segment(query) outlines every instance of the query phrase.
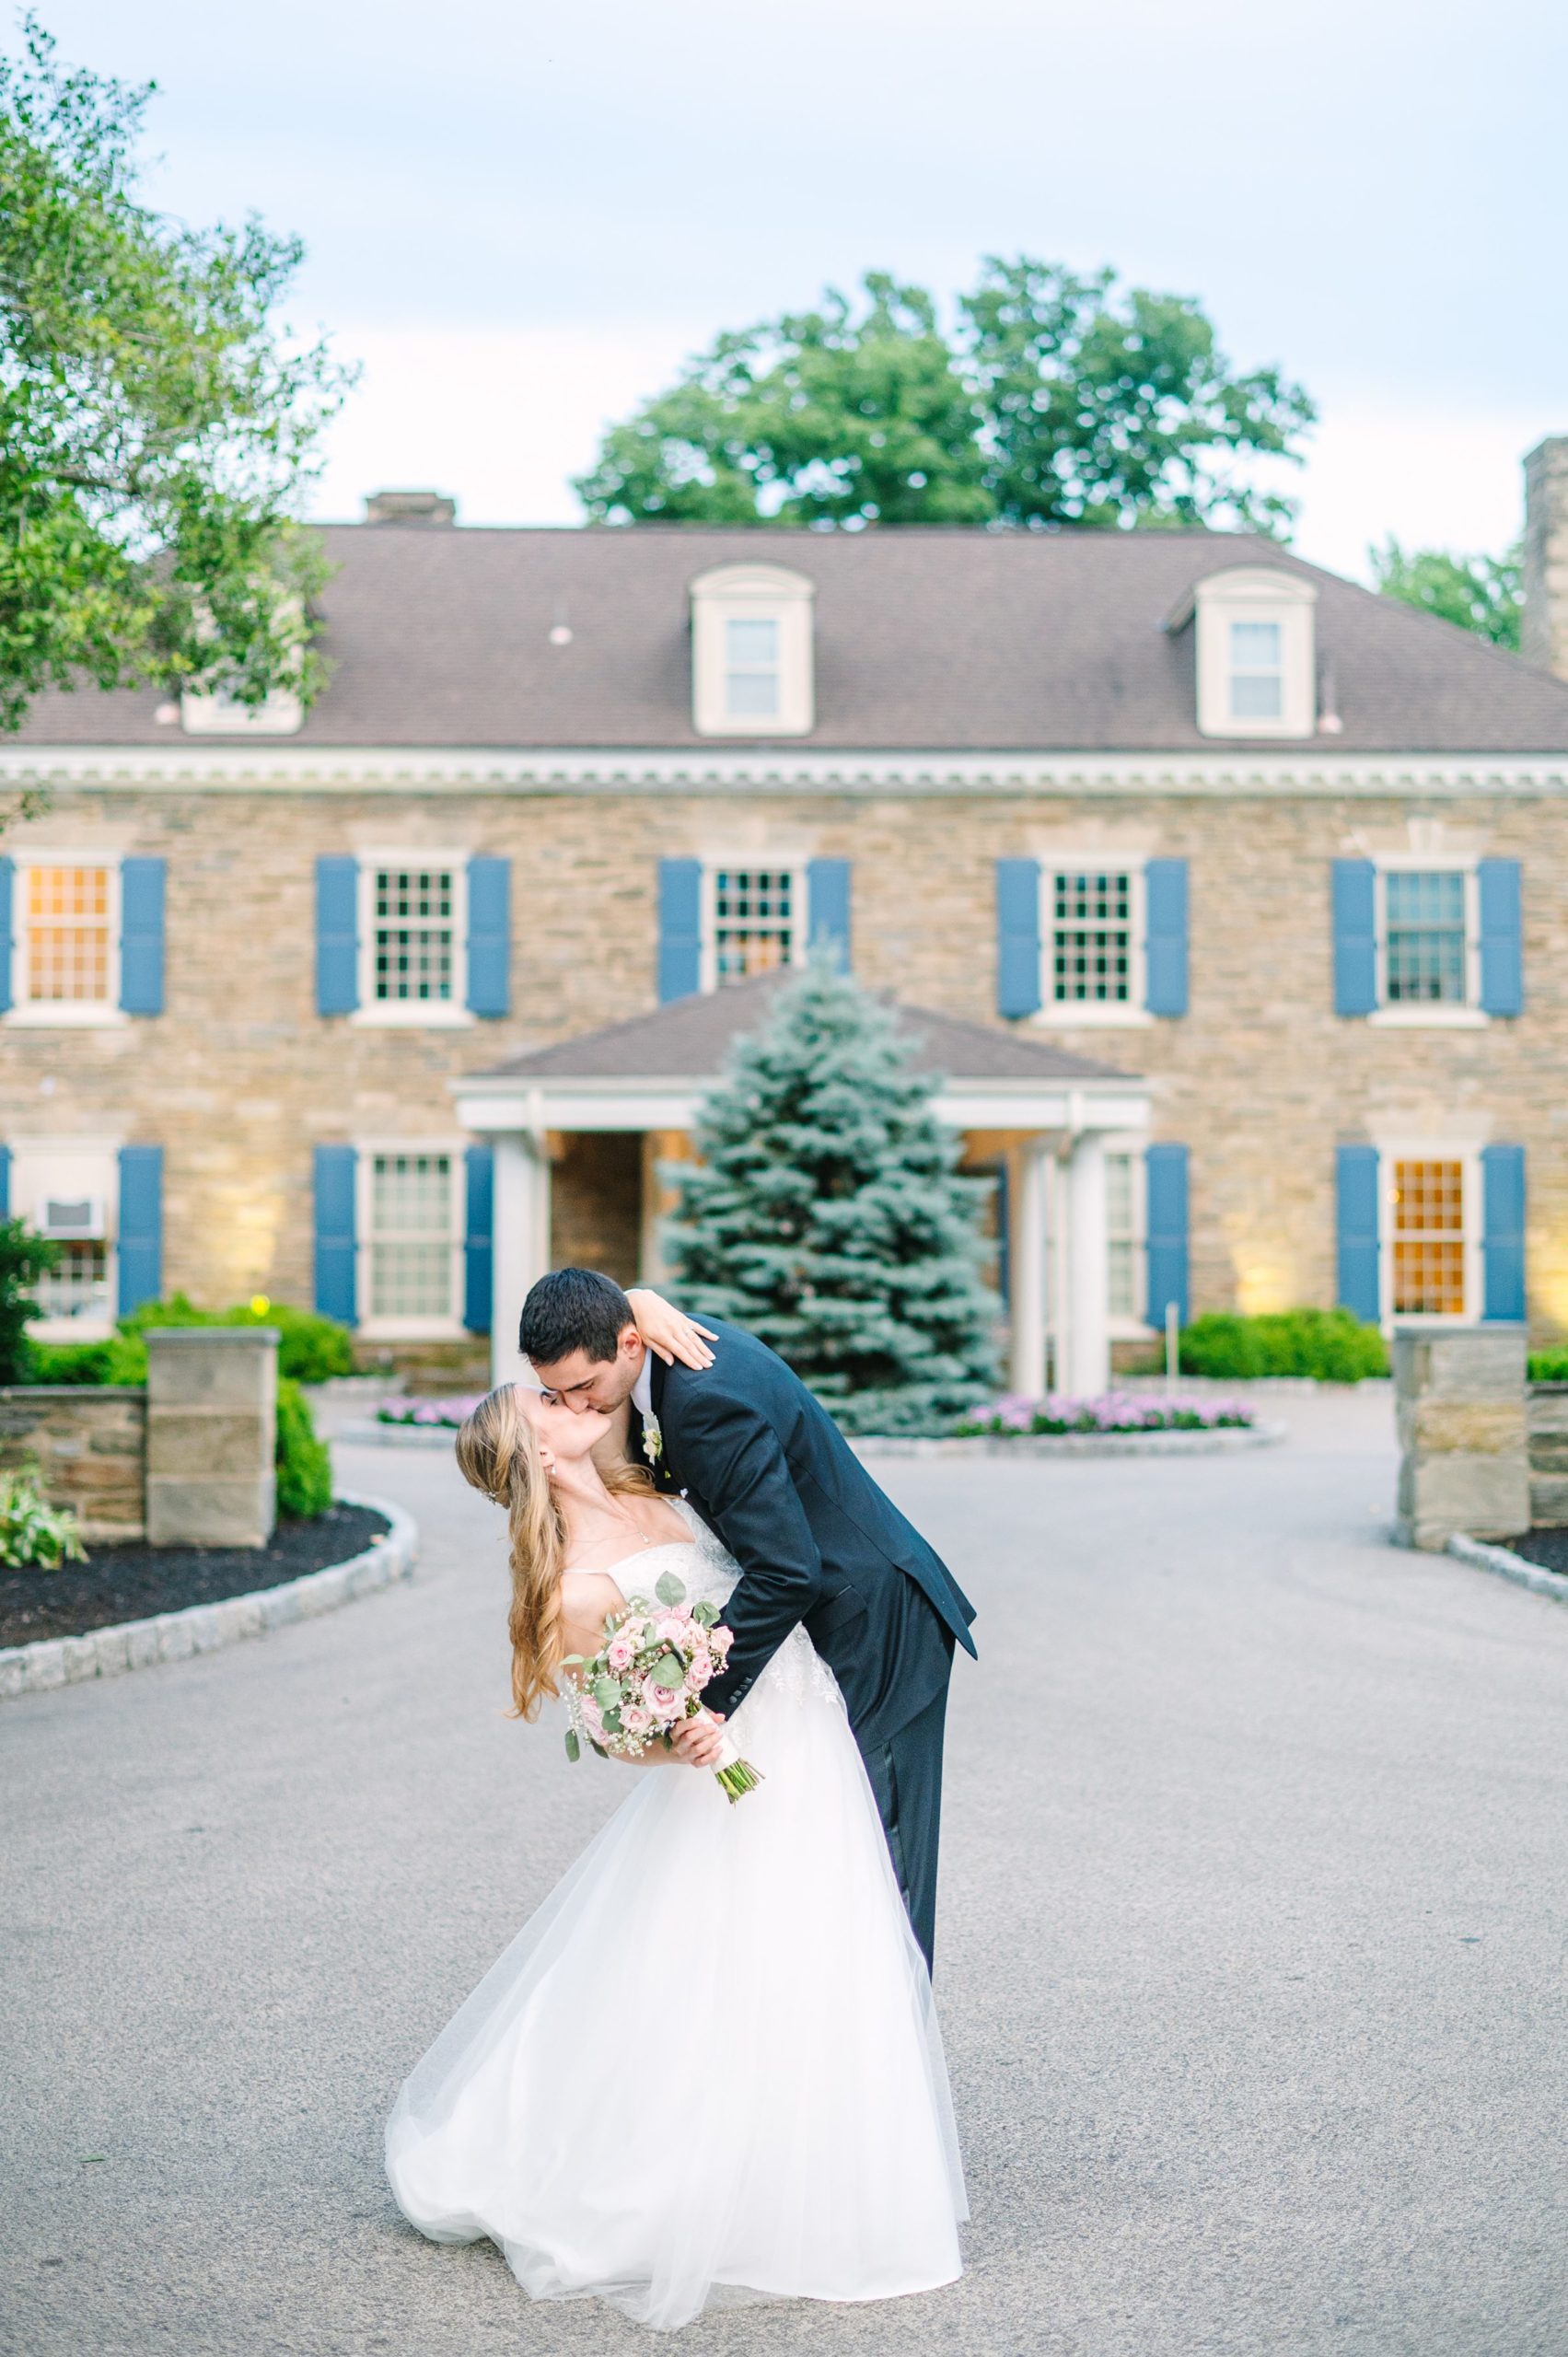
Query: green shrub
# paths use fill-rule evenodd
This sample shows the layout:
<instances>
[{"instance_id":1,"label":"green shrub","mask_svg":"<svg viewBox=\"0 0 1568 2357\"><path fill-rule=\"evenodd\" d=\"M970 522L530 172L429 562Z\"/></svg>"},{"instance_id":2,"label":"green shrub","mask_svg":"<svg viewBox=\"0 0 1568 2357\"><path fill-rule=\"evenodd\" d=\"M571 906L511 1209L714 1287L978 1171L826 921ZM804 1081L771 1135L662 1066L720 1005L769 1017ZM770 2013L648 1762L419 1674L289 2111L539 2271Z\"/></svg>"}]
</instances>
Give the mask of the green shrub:
<instances>
[{"instance_id":1,"label":"green shrub","mask_svg":"<svg viewBox=\"0 0 1568 2357\"><path fill-rule=\"evenodd\" d=\"M333 1503L330 1449L317 1435L309 1406L296 1380L283 1376L278 1387L276 1434L277 1510L280 1516L305 1518L321 1514Z\"/></svg>"},{"instance_id":2,"label":"green shrub","mask_svg":"<svg viewBox=\"0 0 1568 2357\"><path fill-rule=\"evenodd\" d=\"M1207 1313L1191 1321L1180 1333L1179 1365L1181 1374L1233 1380L1264 1376L1304 1376L1345 1384L1388 1374L1387 1345L1377 1326L1361 1323L1347 1309L1299 1308L1249 1317L1235 1313Z\"/></svg>"},{"instance_id":3,"label":"green shrub","mask_svg":"<svg viewBox=\"0 0 1568 2357\"><path fill-rule=\"evenodd\" d=\"M40 1314L35 1290L38 1281L57 1264L62 1248L32 1233L19 1218L0 1220L0 1384L26 1383L29 1379L29 1348L25 1329Z\"/></svg>"},{"instance_id":4,"label":"green shrub","mask_svg":"<svg viewBox=\"0 0 1568 2357\"><path fill-rule=\"evenodd\" d=\"M1568 1382L1568 1346L1559 1346L1546 1351L1529 1353L1527 1360L1527 1376L1530 1382Z\"/></svg>"},{"instance_id":5,"label":"green shrub","mask_svg":"<svg viewBox=\"0 0 1568 2357\"><path fill-rule=\"evenodd\" d=\"M52 1507L41 1491L38 1465L31 1463L0 1474L0 1564L12 1568L35 1566L48 1570L58 1569L66 1560L85 1561L75 1515L70 1509Z\"/></svg>"},{"instance_id":6,"label":"green shrub","mask_svg":"<svg viewBox=\"0 0 1568 2357\"><path fill-rule=\"evenodd\" d=\"M163 1302L144 1304L120 1322L122 1335L139 1336L154 1327L270 1326L279 1330L279 1376L301 1382L316 1382L354 1372L353 1340L347 1328L314 1311L260 1300L218 1311L201 1310L180 1293Z\"/></svg>"}]
</instances>

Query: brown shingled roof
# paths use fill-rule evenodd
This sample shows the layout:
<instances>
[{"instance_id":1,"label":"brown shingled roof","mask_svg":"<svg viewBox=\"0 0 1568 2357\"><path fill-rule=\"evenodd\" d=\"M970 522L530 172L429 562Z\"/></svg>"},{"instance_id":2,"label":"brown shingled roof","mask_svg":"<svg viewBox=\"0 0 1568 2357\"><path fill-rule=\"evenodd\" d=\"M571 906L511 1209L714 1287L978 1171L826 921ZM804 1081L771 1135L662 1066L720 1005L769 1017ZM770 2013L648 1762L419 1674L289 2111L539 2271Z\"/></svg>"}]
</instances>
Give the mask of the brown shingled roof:
<instances>
[{"instance_id":1,"label":"brown shingled roof","mask_svg":"<svg viewBox=\"0 0 1568 2357\"><path fill-rule=\"evenodd\" d=\"M675 1000L647 1015L517 1056L468 1077L473 1079L532 1080L607 1078L707 1079L721 1072L734 1041L764 1023L788 975L772 972L713 992ZM1133 1078L1124 1071L1018 1035L884 998L922 1065L949 1080L1091 1082Z\"/></svg>"},{"instance_id":2,"label":"brown shingled roof","mask_svg":"<svg viewBox=\"0 0 1568 2357\"><path fill-rule=\"evenodd\" d=\"M816 583L817 726L806 739L771 740L765 749L1120 751L1214 750L1195 728L1193 633L1161 627L1202 575L1240 563L1274 565L1316 582L1318 656L1343 732L1316 743L1320 754L1568 751L1568 686L1466 633L1308 565L1265 538L1192 531L1008 533L890 528L851 533L691 528L467 529L384 524L324 528L328 556L338 569L322 598L331 682L294 742L319 746L746 749L741 740L697 738L691 724L689 584L707 567L749 558L802 570ZM156 722L154 693L43 697L22 730L22 743L170 745L179 731Z\"/></svg>"}]
</instances>

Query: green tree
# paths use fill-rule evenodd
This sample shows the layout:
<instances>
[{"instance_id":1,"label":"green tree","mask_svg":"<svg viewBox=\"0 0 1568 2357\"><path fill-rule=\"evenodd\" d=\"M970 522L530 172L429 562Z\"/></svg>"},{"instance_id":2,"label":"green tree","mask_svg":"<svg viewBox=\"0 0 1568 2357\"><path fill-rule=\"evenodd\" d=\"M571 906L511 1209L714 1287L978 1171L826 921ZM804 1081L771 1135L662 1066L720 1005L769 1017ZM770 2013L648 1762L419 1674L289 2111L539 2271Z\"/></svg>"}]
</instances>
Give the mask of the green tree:
<instances>
[{"instance_id":1,"label":"green tree","mask_svg":"<svg viewBox=\"0 0 1568 2357\"><path fill-rule=\"evenodd\" d=\"M30 1358L26 1327L40 1314L35 1290L41 1279L58 1264L62 1248L32 1233L19 1218L0 1219L0 1384L18 1384L29 1380Z\"/></svg>"},{"instance_id":2,"label":"green tree","mask_svg":"<svg viewBox=\"0 0 1568 2357\"><path fill-rule=\"evenodd\" d=\"M934 1079L914 1072L889 1012L823 961L789 984L766 1026L738 1043L726 1074L705 1102L696 1133L702 1163L671 1170L680 1201L669 1244L686 1300L748 1327L779 1353L847 1429L881 1432L942 1430L994 1381L990 1333L997 1304L982 1283L976 1218L980 1184L957 1176L958 1139L934 1117Z\"/></svg>"},{"instance_id":3,"label":"green tree","mask_svg":"<svg viewBox=\"0 0 1568 2357\"><path fill-rule=\"evenodd\" d=\"M1516 652L1519 649L1522 611L1522 550L1516 545L1499 557L1458 554L1439 550L1405 550L1391 534L1384 545L1367 551L1375 586L1380 592Z\"/></svg>"},{"instance_id":4,"label":"green tree","mask_svg":"<svg viewBox=\"0 0 1568 2357\"><path fill-rule=\"evenodd\" d=\"M1251 460L1298 459L1295 443L1315 414L1307 394L1272 369L1235 375L1200 307L1191 298L1134 291L1115 297L1112 272L1077 275L1055 264L990 258L947 338L928 293L869 273L859 308L830 290L817 309L720 336L675 382L606 435L596 466L575 484L591 520L858 526L879 522L1015 526L1228 523L1282 530L1294 512L1291 502L1246 481Z\"/></svg>"},{"instance_id":5,"label":"green tree","mask_svg":"<svg viewBox=\"0 0 1568 2357\"><path fill-rule=\"evenodd\" d=\"M79 683L219 687L252 704L281 685L309 698L319 684L308 602L325 575L317 542L293 521L297 493L313 470L319 437L349 379L319 343L297 343L273 319L303 250L250 218L240 228L192 229L139 202L136 145L152 85L141 89L58 64L54 42L29 13L18 55L0 58L0 727L16 727L41 690Z\"/></svg>"}]
</instances>

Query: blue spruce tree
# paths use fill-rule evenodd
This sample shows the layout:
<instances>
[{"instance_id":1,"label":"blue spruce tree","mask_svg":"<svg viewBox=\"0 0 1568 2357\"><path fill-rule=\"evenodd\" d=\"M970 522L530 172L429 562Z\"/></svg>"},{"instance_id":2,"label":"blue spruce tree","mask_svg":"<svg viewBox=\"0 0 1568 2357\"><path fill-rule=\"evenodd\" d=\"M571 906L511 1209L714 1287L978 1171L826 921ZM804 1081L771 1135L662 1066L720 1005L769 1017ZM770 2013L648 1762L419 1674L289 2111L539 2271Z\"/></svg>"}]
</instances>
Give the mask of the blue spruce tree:
<instances>
[{"instance_id":1,"label":"blue spruce tree","mask_svg":"<svg viewBox=\"0 0 1568 2357\"><path fill-rule=\"evenodd\" d=\"M994 1381L991 1332L998 1305L980 1275L985 1251L976 1225L981 1183L957 1176L959 1142L933 1114L934 1078L915 1073L892 1017L878 1002L823 960L788 985L764 1028L738 1043L727 1072L705 1103L696 1134L702 1163L670 1170L680 1201L668 1242L683 1305L735 1320L776 1349L847 1431L940 1432Z\"/></svg>"}]
</instances>

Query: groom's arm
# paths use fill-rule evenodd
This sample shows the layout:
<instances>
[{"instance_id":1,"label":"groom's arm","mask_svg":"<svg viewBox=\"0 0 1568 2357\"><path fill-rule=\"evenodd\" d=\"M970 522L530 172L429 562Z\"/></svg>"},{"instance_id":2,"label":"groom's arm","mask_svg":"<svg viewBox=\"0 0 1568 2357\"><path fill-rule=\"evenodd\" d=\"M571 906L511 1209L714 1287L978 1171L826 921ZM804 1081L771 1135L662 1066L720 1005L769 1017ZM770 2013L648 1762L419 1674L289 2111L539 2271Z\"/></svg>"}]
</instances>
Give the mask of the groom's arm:
<instances>
[{"instance_id":1,"label":"groom's arm","mask_svg":"<svg viewBox=\"0 0 1568 2357\"><path fill-rule=\"evenodd\" d=\"M734 1638L725 1671L703 1692L704 1705L729 1715L739 1705L777 1648L819 1597L822 1568L819 1550L777 1433L750 1402L725 1394L708 1376L683 1387L679 1404L679 1452L694 1467L700 1463L700 1487L718 1536L741 1566L743 1574L722 1615Z\"/></svg>"}]
</instances>

